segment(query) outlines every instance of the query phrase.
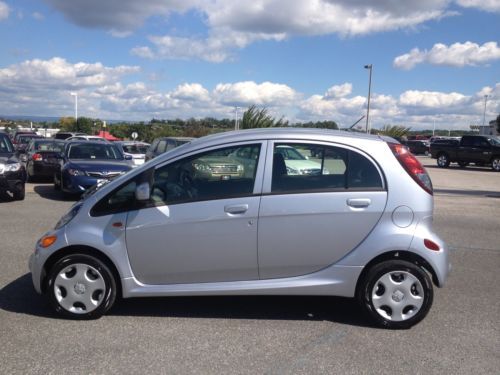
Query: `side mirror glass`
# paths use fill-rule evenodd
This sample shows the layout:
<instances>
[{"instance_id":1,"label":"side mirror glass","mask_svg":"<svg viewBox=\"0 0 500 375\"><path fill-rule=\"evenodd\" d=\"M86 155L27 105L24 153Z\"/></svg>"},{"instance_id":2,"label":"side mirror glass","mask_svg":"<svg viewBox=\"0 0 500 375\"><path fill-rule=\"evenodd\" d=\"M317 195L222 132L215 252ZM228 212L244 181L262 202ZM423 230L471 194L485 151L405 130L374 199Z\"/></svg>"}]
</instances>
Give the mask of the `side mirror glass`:
<instances>
[{"instance_id":1,"label":"side mirror glass","mask_svg":"<svg viewBox=\"0 0 500 375\"><path fill-rule=\"evenodd\" d=\"M142 182L136 187L135 194L136 200L141 201L146 201L150 199L150 186L149 182Z\"/></svg>"},{"instance_id":2,"label":"side mirror glass","mask_svg":"<svg viewBox=\"0 0 500 375\"><path fill-rule=\"evenodd\" d=\"M133 159L132 155L125 154L124 157L125 160L132 160Z\"/></svg>"},{"instance_id":3,"label":"side mirror glass","mask_svg":"<svg viewBox=\"0 0 500 375\"><path fill-rule=\"evenodd\" d=\"M27 155L24 153L20 155L20 161L23 162L27 162Z\"/></svg>"}]
</instances>

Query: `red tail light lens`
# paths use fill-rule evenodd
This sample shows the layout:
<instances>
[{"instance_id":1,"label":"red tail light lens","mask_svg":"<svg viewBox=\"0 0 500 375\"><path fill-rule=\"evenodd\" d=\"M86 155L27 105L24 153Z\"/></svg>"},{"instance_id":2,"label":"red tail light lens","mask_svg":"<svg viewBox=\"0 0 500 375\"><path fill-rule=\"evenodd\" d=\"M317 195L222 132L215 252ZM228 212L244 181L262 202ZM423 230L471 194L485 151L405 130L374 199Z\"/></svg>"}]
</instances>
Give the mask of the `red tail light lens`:
<instances>
[{"instance_id":1,"label":"red tail light lens","mask_svg":"<svg viewBox=\"0 0 500 375\"><path fill-rule=\"evenodd\" d=\"M427 192L432 195L433 193L433 189L431 180L425 169L422 165L408 149L404 146L400 144L396 143L388 143L388 145L399 162L406 171L417 183L421 187Z\"/></svg>"},{"instance_id":2,"label":"red tail light lens","mask_svg":"<svg viewBox=\"0 0 500 375\"><path fill-rule=\"evenodd\" d=\"M425 247L429 249L430 250L437 251L441 250L440 249L439 245L432 241L428 239L424 239L424 243Z\"/></svg>"},{"instance_id":3,"label":"red tail light lens","mask_svg":"<svg viewBox=\"0 0 500 375\"><path fill-rule=\"evenodd\" d=\"M41 154L35 153L34 155L33 153L32 160L35 161L41 161L43 159Z\"/></svg>"}]
</instances>

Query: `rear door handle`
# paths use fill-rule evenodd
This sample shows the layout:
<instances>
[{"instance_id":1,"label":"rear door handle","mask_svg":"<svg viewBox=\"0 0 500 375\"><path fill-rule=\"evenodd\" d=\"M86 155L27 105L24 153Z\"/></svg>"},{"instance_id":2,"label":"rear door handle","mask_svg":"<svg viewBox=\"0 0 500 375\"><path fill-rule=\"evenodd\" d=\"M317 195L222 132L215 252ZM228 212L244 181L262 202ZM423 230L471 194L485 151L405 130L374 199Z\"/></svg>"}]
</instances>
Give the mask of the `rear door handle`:
<instances>
[{"instance_id":1,"label":"rear door handle","mask_svg":"<svg viewBox=\"0 0 500 375\"><path fill-rule=\"evenodd\" d=\"M239 205L229 205L224 207L224 211L229 214L235 215L236 214L241 214L246 213L249 207L248 204L241 204Z\"/></svg>"},{"instance_id":2,"label":"rear door handle","mask_svg":"<svg viewBox=\"0 0 500 375\"><path fill-rule=\"evenodd\" d=\"M366 198L355 198L357 199L352 198L351 199L347 199L347 205L348 205L354 208L363 208L367 207L371 204L371 200Z\"/></svg>"}]
</instances>

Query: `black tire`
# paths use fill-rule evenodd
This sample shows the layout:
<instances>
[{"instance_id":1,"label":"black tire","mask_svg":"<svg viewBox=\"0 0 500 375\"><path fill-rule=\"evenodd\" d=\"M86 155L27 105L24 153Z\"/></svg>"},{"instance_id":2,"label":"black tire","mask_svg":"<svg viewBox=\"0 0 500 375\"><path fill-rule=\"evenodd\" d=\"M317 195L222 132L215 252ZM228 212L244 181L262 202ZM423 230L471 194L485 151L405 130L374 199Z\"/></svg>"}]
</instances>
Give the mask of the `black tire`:
<instances>
[{"instance_id":1,"label":"black tire","mask_svg":"<svg viewBox=\"0 0 500 375\"><path fill-rule=\"evenodd\" d=\"M412 263L400 260L390 260L378 264L372 267L359 282L357 290L357 299L366 313L381 327L393 329L407 329L421 321L427 314L433 302L433 290L432 283L426 271ZM401 311L400 315L396 312L399 308ZM375 303L373 297L377 297Z\"/></svg>"},{"instance_id":2,"label":"black tire","mask_svg":"<svg viewBox=\"0 0 500 375\"><path fill-rule=\"evenodd\" d=\"M458 162L457 162L460 167L463 168L467 167L469 164L468 162L460 161Z\"/></svg>"},{"instance_id":3,"label":"black tire","mask_svg":"<svg viewBox=\"0 0 500 375\"><path fill-rule=\"evenodd\" d=\"M18 183L16 186L15 190L13 192L13 198L16 200L24 200L25 198L25 183Z\"/></svg>"},{"instance_id":4,"label":"black tire","mask_svg":"<svg viewBox=\"0 0 500 375\"><path fill-rule=\"evenodd\" d=\"M450 160L448 155L444 153L441 153L437 155L437 163L438 167L442 168L446 168L449 167L450 161Z\"/></svg>"},{"instance_id":5,"label":"black tire","mask_svg":"<svg viewBox=\"0 0 500 375\"><path fill-rule=\"evenodd\" d=\"M56 313L67 318L79 320L87 320L100 318L105 313L112 307L116 299L117 290L115 278L109 268L100 260L92 256L81 254L73 254L65 257L56 262L49 272L47 280L47 286L46 291L50 304ZM66 288L69 284L73 288ZM86 278L81 278L83 273ZM87 302L85 298L91 298Z\"/></svg>"},{"instance_id":6,"label":"black tire","mask_svg":"<svg viewBox=\"0 0 500 375\"><path fill-rule=\"evenodd\" d=\"M500 157L494 157L491 162L491 164L493 171L500 172Z\"/></svg>"},{"instance_id":7,"label":"black tire","mask_svg":"<svg viewBox=\"0 0 500 375\"><path fill-rule=\"evenodd\" d=\"M57 178L55 174L54 177L54 190L58 191L61 190L61 183L59 182L57 182Z\"/></svg>"}]
</instances>

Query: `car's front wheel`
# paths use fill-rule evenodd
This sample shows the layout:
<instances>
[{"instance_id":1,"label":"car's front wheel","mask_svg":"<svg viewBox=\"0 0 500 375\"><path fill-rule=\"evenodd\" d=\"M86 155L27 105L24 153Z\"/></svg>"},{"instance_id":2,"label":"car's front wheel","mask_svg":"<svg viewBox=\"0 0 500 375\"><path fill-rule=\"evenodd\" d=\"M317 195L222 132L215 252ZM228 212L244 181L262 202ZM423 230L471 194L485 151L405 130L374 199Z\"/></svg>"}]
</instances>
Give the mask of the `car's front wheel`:
<instances>
[{"instance_id":1,"label":"car's front wheel","mask_svg":"<svg viewBox=\"0 0 500 375\"><path fill-rule=\"evenodd\" d=\"M95 319L100 317L111 308L116 298L116 282L112 273L106 265L100 260L92 256L81 254L73 254L65 257L56 262L49 272L47 284L47 292L50 303L56 312L66 317L74 319Z\"/></svg>"},{"instance_id":2,"label":"car's front wheel","mask_svg":"<svg viewBox=\"0 0 500 375\"><path fill-rule=\"evenodd\" d=\"M449 157L445 154L439 154L437 158L437 163L438 167L445 168L446 168L449 166L450 162Z\"/></svg>"},{"instance_id":3,"label":"car's front wheel","mask_svg":"<svg viewBox=\"0 0 500 375\"><path fill-rule=\"evenodd\" d=\"M13 198L16 200L24 200L25 198L25 185L22 181L15 186L15 190L13 192Z\"/></svg>"},{"instance_id":4,"label":"car's front wheel","mask_svg":"<svg viewBox=\"0 0 500 375\"><path fill-rule=\"evenodd\" d=\"M374 320L380 326L393 329L409 328L422 320L428 312L432 304L433 298L433 292L432 283L427 273L421 268L410 262L399 260L390 260L378 264L371 268L366 275L360 282L357 297L363 308Z\"/></svg>"}]
</instances>

